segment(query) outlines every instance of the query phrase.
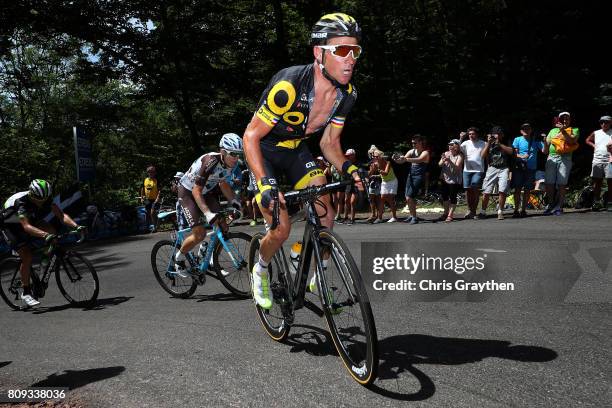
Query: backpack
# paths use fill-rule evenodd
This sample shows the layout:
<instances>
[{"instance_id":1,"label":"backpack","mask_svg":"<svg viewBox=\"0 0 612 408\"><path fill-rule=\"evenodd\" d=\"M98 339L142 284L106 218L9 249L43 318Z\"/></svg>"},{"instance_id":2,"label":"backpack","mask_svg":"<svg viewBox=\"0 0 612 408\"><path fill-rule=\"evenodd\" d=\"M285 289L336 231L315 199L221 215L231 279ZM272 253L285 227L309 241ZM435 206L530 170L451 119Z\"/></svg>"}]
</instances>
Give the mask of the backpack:
<instances>
[{"instance_id":1,"label":"backpack","mask_svg":"<svg viewBox=\"0 0 612 408\"><path fill-rule=\"evenodd\" d=\"M594 194L592 186L586 186L580 193L578 198L576 202L575 209L589 208L593 206L594 200Z\"/></svg>"}]
</instances>

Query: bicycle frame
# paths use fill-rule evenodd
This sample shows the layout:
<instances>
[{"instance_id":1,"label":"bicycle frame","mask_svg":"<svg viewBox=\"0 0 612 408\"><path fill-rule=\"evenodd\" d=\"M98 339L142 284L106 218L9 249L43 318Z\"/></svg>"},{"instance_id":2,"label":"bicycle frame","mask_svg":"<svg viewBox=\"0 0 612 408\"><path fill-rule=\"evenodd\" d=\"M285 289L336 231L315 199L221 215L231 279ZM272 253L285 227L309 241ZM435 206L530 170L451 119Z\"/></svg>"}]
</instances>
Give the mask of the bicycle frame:
<instances>
[{"instance_id":1,"label":"bicycle frame","mask_svg":"<svg viewBox=\"0 0 612 408\"><path fill-rule=\"evenodd\" d=\"M236 248L231 241L226 241L223 235L222 229L217 225L215 225L212 231L205 235L210 238L204 257L199 261L199 265L196 264L193 254L189 253L186 256L192 268L197 266L200 273L205 273L210 266L214 250L219 242L231 258L233 265L237 268L239 268L243 260ZM183 241L192 230L191 228L185 228L177 231L175 243L175 247L182 245ZM172 258L171 258L167 267L167 271L171 273L177 273L175 272L170 272L172 269Z\"/></svg>"},{"instance_id":2,"label":"bicycle frame","mask_svg":"<svg viewBox=\"0 0 612 408\"><path fill-rule=\"evenodd\" d=\"M291 310L294 311L302 308L304 304L308 275L311 264L311 258L314 251L315 255L317 276L321 281L323 287L327 287L324 274L318 272L323 270L322 259L322 253L318 241L314 238L315 234L324 228L321 224L315 208L315 202L307 201L307 221L304 230L302 245L302 250L300 254L300 260L294 282L289 273L289 267L284 249L281 247L279 252L274 256L282 258L282 262L276 261L281 267L282 272L289 283L289 288L291 296ZM320 297L327 306L327 300L325 295Z\"/></svg>"}]
</instances>

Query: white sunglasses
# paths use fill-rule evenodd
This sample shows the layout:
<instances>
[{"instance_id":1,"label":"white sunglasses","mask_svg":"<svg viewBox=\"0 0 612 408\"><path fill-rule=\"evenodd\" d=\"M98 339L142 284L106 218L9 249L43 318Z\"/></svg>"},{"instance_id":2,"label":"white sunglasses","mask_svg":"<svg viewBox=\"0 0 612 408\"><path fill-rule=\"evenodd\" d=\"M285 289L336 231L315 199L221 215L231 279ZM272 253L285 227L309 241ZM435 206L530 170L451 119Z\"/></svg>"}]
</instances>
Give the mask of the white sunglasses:
<instances>
[{"instance_id":1,"label":"white sunglasses","mask_svg":"<svg viewBox=\"0 0 612 408\"><path fill-rule=\"evenodd\" d=\"M362 47L358 45L337 44L339 45L321 45L317 47L330 51L332 55L344 58L348 57L349 53L351 54L354 59L358 59L362 52Z\"/></svg>"}]
</instances>

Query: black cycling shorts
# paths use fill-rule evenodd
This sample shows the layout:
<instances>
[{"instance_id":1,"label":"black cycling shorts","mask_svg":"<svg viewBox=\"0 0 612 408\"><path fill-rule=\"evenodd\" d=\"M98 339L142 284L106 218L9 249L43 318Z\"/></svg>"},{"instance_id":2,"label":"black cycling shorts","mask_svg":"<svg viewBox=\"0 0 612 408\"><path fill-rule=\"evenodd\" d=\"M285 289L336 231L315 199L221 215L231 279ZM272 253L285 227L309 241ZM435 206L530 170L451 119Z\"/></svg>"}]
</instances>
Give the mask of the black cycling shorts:
<instances>
[{"instance_id":1,"label":"black cycling shorts","mask_svg":"<svg viewBox=\"0 0 612 408\"><path fill-rule=\"evenodd\" d=\"M1 235L8 244L12 250L17 251L25 246L31 246L32 242L36 240L40 240L42 239L30 235L26 232L20 223L4 223L0 230ZM47 230L49 224L44 221L39 221L32 224L36 227L43 230Z\"/></svg>"},{"instance_id":2,"label":"black cycling shorts","mask_svg":"<svg viewBox=\"0 0 612 408\"><path fill-rule=\"evenodd\" d=\"M264 170L268 178L275 178L278 185L278 176L282 174L286 175L288 182L293 188L297 190L305 188L313 178L320 176L325 176L323 172L317 165L305 142L301 142L296 148L289 148L262 143L260 145L264 161Z\"/></svg>"},{"instance_id":3,"label":"black cycling shorts","mask_svg":"<svg viewBox=\"0 0 612 408\"><path fill-rule=\"evenodd\" d=\"M178 192L178 202L187 227L192 228L195 226L203 225L204 221L202 218L203 214L194 199L191 191L185 188L181 185L179 185ZM211 212L217 212L221 210L221 206L217 198L218 190L214 189L203 196L205 202Z\"/></svg>"}]
</instances>

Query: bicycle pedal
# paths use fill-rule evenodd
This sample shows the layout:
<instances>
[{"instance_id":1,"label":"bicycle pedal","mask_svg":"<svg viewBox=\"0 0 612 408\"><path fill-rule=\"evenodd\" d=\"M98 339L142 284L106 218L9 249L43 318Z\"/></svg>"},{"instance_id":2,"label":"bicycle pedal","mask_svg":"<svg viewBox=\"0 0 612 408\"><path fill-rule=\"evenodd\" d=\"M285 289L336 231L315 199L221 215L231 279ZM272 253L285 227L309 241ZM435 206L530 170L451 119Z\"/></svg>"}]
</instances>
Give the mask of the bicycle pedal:
<instances>
[{"instance_id":1,"label":"bicycle pedal","mask_svg":"<svg viewBox=\"0 0 612 408\"><path fill-rule=\"evenodd\" d=\"M206 280L206 273L197 273L196 275L195 273L195 278L198 284L199 285L201 286L205 284Z\"/></svg>"}]
</instances>

